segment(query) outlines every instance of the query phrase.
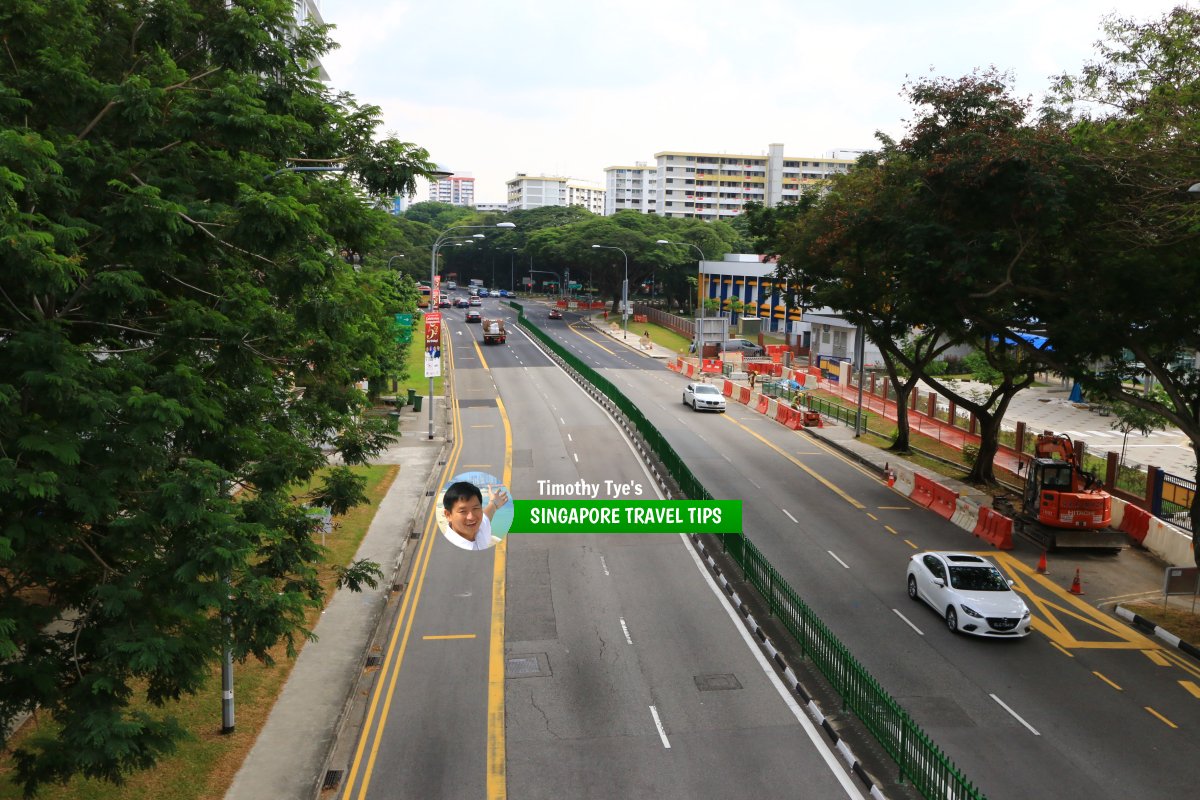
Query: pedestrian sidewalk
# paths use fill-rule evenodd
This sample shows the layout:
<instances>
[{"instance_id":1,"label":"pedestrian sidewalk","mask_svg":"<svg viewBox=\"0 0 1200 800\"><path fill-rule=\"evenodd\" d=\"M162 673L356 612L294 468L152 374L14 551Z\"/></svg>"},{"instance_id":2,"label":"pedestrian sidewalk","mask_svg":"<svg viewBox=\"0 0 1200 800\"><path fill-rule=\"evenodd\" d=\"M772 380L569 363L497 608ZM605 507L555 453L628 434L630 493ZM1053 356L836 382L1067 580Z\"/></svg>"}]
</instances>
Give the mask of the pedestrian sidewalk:
<instances>
[{"instance_id":1,"label":"pedestrian sidewalk","mask_svg":"<svg viewBox=\"0 0 1200 800\"><path fill-rule=\"evenodd\" d=\"M227 800L310 800L319 794L329 754L336 743L346 709L363 671L367 650L389 600L393 576L404 556L411 528L420 524L428 506L423 492L446 444L444 427L438 425L438 438L427 439L427 416L406 408L400 412L401 437L375 463L396 464L401 468L380 505L355 557L376 561L385 575L377 589L355 593L346 588L335 593L314 630L318 640L305 644L286 683L254 745L225 796Z\"/></svg>"}]
</instances>

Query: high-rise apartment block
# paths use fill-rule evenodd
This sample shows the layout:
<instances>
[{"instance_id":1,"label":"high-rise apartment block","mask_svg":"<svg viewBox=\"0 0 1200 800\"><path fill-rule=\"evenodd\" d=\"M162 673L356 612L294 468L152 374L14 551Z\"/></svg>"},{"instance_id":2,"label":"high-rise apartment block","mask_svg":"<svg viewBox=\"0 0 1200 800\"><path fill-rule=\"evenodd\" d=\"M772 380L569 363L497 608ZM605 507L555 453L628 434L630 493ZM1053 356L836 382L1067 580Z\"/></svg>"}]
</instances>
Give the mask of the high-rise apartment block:
<instances>
[{"instance_id":1,"label":"high-rise apartment block","mask_svg":"<svg viewBox=\"0 0 1200 800\"><path fill-rule=\"evenodd\" d=\"M467 175L451 175L430 183L429 201L445 203L457 206L474 206L474 177Z\"/></svg>"},{"instance_id":2,"label":"high-rise apartment block","mask_svg":"<svg viewBox=\"0 0 1200 800\"><path fill-rule=\"evenodd\" d=\"M604 215L612 215L617 211L629 209L645 213L655 213L657 205L658 168L643 162L636 162L634 166L614 166L605 168L605 200Z\"/></svg>"},{"instance_id":3,"label":"high-rise apartment block","mask_svg":"<svg viewBox=\"0 0 1200 800\"><path fill-rule=\"evenodd\" d=\"M516 177L507 182L508 202L508 210L529 209L547 206L578 206L599 215L604 213L605 201L605 189L597 184L559 176L530 176L519 172Z\"/></svg>"},{"instance_id":4,"label":"high-rise apartment block","mask_svg":"<svg viewBox=\"0 0 1200 800\"><path fill-rule=\"evenodd\" d=\"M782 144L771 144L766 155L746 155L666 151L655 154L657 165L657 213L664 216L713 220L730 218L739 214L746 202L755 201L771 206L797 199L806 187L819 185L836 173L848 171L855 161L847 159L784 156Z\"/></svg>"}]
</instances>

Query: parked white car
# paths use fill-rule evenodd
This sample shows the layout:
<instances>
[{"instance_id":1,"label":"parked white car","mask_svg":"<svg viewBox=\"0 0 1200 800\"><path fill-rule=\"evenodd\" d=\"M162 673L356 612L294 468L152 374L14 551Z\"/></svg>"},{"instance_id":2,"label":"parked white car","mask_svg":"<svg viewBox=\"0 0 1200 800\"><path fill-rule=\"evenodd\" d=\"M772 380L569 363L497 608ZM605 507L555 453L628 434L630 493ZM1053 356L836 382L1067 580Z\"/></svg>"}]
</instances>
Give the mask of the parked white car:
<instances>
[{"instance_id":1,"label":"parked white car","mask_svg":"<svg viewBox=\"0 0 1200 800\"><path fill-rule=\"evenodd\" d=\"M1031 632L1031 614L1024 601L1012 590L1012 583L989 561L979 556L967 553L930 551L913 555L907 563L907 591L910 599L924 601L943 617L949 630L987 637L1025 637Z\"/></svg>"},{"instance_id":2,"label":"parked white car","mask_svg":"<svg viewBox=\"0 0 1200 800\"><path fill-rule=\"evenodd\" d=\"M683 391L682 400L683 404L691 406L694 411L709 410L726 412L726 399L715 386L705 383L689 383Z\"/></svg>"}]
</instances>

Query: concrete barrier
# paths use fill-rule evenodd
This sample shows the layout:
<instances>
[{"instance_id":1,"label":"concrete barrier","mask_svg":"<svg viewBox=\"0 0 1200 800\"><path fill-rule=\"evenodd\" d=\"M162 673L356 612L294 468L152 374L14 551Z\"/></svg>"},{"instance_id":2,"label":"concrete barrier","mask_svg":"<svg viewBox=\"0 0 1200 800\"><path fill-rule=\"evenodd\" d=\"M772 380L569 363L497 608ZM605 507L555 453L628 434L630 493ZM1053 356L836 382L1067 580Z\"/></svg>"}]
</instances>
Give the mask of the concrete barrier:
<instances>
[{"instance_id":1,"label":"concrete barrier","mask_svg":"<svg viewBox=\"0 0 1200 800\"><path fill-rule=\"evenodd\" d=\"M1195 566L1192 548L1194 539L1185 531L1157 518L1153 518L1149 521L1143 545L1157 556L1172 566Z\"/></svg>"},{"instance_id":2,"label":"concrete barrier","mask_svg":"<svg viewBox=\"0 0 1200 800\"><path fill-rule=\"evenodd\" d=\"M777 400L769 398L768 399L765 415L771 418L776 418L777 410L779 404Z\"/></svg>"},{"instance_id":3,"label":"concrete barrier","mask_svg":"<svg viewBox=\"0 0 1200 800\"><path fill-rule=\"evenodd\" d=\"M910 497L914 487L914 474L912 470L903 466L898 465L893 467L896 477L893 488L905 497Z\"/></svg>"}]
</instances>

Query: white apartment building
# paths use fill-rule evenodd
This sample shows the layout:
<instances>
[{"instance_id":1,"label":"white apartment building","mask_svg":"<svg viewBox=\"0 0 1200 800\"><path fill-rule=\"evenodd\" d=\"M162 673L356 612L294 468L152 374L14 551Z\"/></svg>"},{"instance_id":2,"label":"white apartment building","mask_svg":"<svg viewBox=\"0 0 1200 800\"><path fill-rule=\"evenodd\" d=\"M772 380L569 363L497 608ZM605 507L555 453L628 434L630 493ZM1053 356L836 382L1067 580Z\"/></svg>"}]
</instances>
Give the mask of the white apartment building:
<instances>
[{"instance_id":1,"label":"white apartment building","mask_svg":"<svg viewBox=\"0 0 1200 800\"><path fill-rule=\"evenodd\" d=\"M658 174L657 167L649 165L645 162L636 162L634 166L613 166L605 168L605 193L604 215L609 216L620 210L630 209L644 213L656 213Z\"/></svg>"},{"instance_id":2,"label":"white apartment building","mask_svg":"<svg viewBox=\"0 0 1200 800\"><path fill-rule=\"evenodd\" d=\"M605 189L597 184L559 176L530 176L519 172L516 177L507 182L508 202L508 210L529 209L545 206L578 206L598 215L603 214L605 205Z\"/></svg>"},{"instance_id":3,"label":"white apartment building","mask_svg":"<svg viewBox=\"0 0 1200 800\"><path fill-rule=\"evenodd\" d=\"M748 155L665 151L655 154L657 169L657 213L663 216L711 220L731 218L739 214L746 202L755 201L771 206L798 198L805 187L821 184L834 174L848 171L855 162L850 159L785 156L782 144L771 144L766 155Z\"/></svg>"},{"instance_id":4,"label":"white apartment building","mask_svg":"<svg viewBox=\"0 0 1200 800\"><path fill-rule=\"evenodd\" d=\"M324 21L320 12L320 0L293 0L294 16L299 26L310 20L317 25L324 25ZM318 69L318 79L322 81L330 81L330 76L319 59L315 62Z\"/></svg>"},{"instance_id":5,"label":"white apartment building","mask_svg":"<svg viewBox=\"0 0 1200 800\"><path fill-rule=\"evenodd\" d=\"M430 182L429 200L459 206L475 206L474 183L476 179L468 174L458 175L456 174Z\"/></svg>"}]
</instances>

